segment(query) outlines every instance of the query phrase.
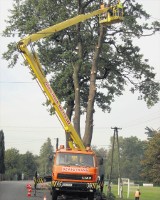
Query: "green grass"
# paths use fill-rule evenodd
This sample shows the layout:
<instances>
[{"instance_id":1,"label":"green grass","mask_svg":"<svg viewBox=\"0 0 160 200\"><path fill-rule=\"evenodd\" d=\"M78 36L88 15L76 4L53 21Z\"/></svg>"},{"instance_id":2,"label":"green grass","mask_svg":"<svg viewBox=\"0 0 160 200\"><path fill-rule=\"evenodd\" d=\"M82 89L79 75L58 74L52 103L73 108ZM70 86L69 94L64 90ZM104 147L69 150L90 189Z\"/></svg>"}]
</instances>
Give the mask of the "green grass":
<instances>
[{"instance_id":1,"label":"green grass","mask_svg":"<svg viewBox=\"0 0 160 200\"><path fill-rule=\"evenodd\" d=\"M160 200L160 187L146 187L140 186L140 190L141 194L140 200ZM123 200L130 200L134 200L134 193L136 189L135 187L134 191L132 188L129 195L129 198L127 199L127 186L124 186L123 189ZM116 185L112 185L112 193L116 196L116 200L120 199L118 197L118 186ZM106 190L107 192L106 186L104 189L104 194Z\"/></svg>"}]
</instances>

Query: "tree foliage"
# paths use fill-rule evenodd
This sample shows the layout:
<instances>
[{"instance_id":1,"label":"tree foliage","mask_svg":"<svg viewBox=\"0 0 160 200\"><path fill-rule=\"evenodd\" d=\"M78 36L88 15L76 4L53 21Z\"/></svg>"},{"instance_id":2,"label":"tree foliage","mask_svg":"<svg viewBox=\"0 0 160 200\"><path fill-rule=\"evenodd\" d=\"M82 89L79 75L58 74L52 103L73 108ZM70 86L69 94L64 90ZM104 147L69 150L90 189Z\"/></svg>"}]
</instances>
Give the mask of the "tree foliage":
<instances>
[{"instance_id":1,"label":"tree foliage","mask_svg":"<svg viewBox=\"0 0 160 200\"><path fill-rule=\"evenodd\" d=\"M106 168L107 154L107 149L100 147L102 148L98 148L97 146L92 146L93 151L96 153L97 158L99 166L99 173L101 177L102 173L104 175L106 172ZM102 161L100 160L103 160L103 164L99 163Z\"/></svg>"},{"instance_id":2,"label":"tree foliage","mask_svg":"<svg viewBox=\"0 0 160 200\"><path fill-rule=\"evenodd\" d=\"M117 179L119 177L118 170L118 148L117 141L114 142L114 150L113 147L113 139L115 138L111 137L110 140L110 144L111 142L107 155L107 162L106 171L107 177L109 180L110 178L112 182L113 179ZM119 147L121 147L121 145L123 138L121 137L118 138L119 142ZM112 154L113 156L113 162L112 159Z\"/></svg>"},{"instance_id":3,"label":"tree foliage","mask_svg":"<svg viewBox=\"0 0 160 200\"><path fill-rule=\"evenodd\" d=\"M146 130L145 134L147 135L148 139L152 138L153 136L159 132L159 130L156 130L152 128L146 127L145 130Z\"/></svg>"},{"instance_id":4,"label":"tree foliage","mask_svg":"<svg viewBox=\"0 0 160 200\"><path fill-rule=\"evenodd\" d=\"M51 158L53 158L53 147L51 143L51 139L49 138L47 138L46 142L42 145L40 149L40 153L38 161L39 161L38 164L39 162L38 173L41 175L51 175L52 167L53 163Z\"/></svg>"},{"instance_id":5,"label":"tree foliage","mask_svg":"<svg viewBox=\"0 0 160 200\"><path fill-rule=\"evenodd\" d=\"M145 156L142 162L142 168L143 166L142 174L141 174L143 178L147 181L152 182L158 185L160 185L160 152L160 132L158 132L149 140L147 148L145 152Z\"/></svg>"},{"instance_id":6,"label":"tree foliage","mask_svg":"<svg viewBox=\"0 0 160 200\"><path fill-rule=\"evenodd\" d=\"M131 137L127 138L119 137L120 156L121 176L126 178L130 178L132 180L138 180L136 181L142 180L155 183L155 184L160 185L160 179L159 174L160 168L160 132L158 132L148 141L142 141L135 137ZM23 172L25 179L33 178L35 171L38 171L38 175L51 175L51 169L53 164L51 159L50 159L53 154L53 147L50 138L48 138L41 147L40 154L39 156L34 156L31 152L27 152L24 154L20 154L18 150L14 148L9 149L5 151L5 164L6 168L5 175L6 179L12 180L17 178L20 179ZM108 150L104 148L99 148L93 145L93 150L95 151L97 156L99 159L103 158L103 166L99 166L100 174L105 174L105 178L109 178L110 171L111 167L111 159L112 147ZM118 176L118 170L117 166L118 166L117 144L115 142L115 149L113 158L113 173L110 180L117 180ZM113 139L111 138L111 144Z\"/></svg>"},{"instance_id":7,"label":"tree foliage","mask_svg":"<svg viewBox=\"0 0 160 200\"><path fill-rule=\"evenodd\" d=\"M5 172L5 166L4 162L5 152L5 145L4 138L4 134L3 130L0 130L0 180L1 178L1 174L4 174Z\"/></svg>"},{"instance_id":8,"label":"tree foliage","mask_svg":"<svg viewBox=\"0 0 160 200\"><path fill-rule=\"evenodd\" d=\"M122 177L126 177L131 179L132 180L139 180L141 179L140 175L141 167L141 160L143 159L145 148L146 150L146 145L147 145L145 141L142 141L137 138L132 136L133 137L127 138L123 138L123 140L121 146L121 161L122 173Z\"/></svg>"},{"instance_id":9,"label":"tree foliage","mask_svg":"<svg viewBox=\"0 0 160 200\"><path fill-rule=\"evenodd\" d=\"M53 146L52 146L50 138L47 138L46 143L45 141L40 150L40 154L39 156L35 155L28 151L24 154L20 154L18 150L14 148L8 149L5 152L5 165L6 169L5 174L6 179L12 180L15 179L20 179L22 178L22 174L24 175L24 179L30 179L32 180L34 176L36 171L37 171L39 175L51 175L52 165L53 165L51 157L52 159L53 157Z\"/></svg>"},{"instance_id":10,"label":"tree foliage","mask_svg":"<svg viewBox=\"0 0 160 200\"><path fill-rule=\"evenodd\" d=\"M21 173L19 169L20 165L20 158L19 151L17 149L13 148L6 150L5 155L5 160L6 172L5 174L7 179L11 180L16 179L19 175L20 177L20 173Z\"/></svg>"},{"instance_id":11,"label":"tree foliage","mask_svg":"<svg viewBox=\"0 0 160 200\"><path fill-rule=\"evenodd\" d=\"M26 179L30 179L32 180L37 169L38 165L37 160L37 156L34 156L31 152L27 151L25 154L21 154L20 157L20 169L21 173L25 174L24 175L25 180Z\"/></svg>"},{"instance_id":12,"label":"tree foliage","mask_svg":"<svg viewBox=\"0 0 160 200\"><path fill-rule=\"evenodd\" d=\"M24 174L24 179L32 179L37 168L37 164L36 159L37 161L37 156L34 156L31 152L27 152L24 154L20 154L18 149L12 148L11 149L7 149L5 153L5 162L6 170L5 175L6 179L11 180L21 179L22 178L22 174Z\"/></svg>"},{"instance_id":13,"label":"tree foliage","mask_svg":"<svg viewBox=\"0 0 160 200\"><path fill-rule=\"evenodd\" d=\"M83 140L85 145L91 143L94 123L93 116L95 109L94 107L95 103L104 111L110 111L112 103L116 96L122 95L126 85L130 87L131 92L139 91L142 97L146 102L148 106L152 106L159 101L158 94L160 87L159 83L155 81L154 67L150 66L147 59L144 59L139 47L134 45L133 39L148 35L151 35L160 30L160 24L157 20L149 24L150 17L140 4L134 0L128 0L123 2L125 10L125 18L123 24L119 25L113 25L106 27L99 25L97 17L59 32L44 40L39 41L34 44L37 50L46 75L50 75L50 81L51 85L61 101L65 102L64 106L69 117L74 113L73 122L78 133L80 134L80 114L86 113L86 123L84 136ZM42 1L29 0L23 1L19 4L15 1L8 20L8 25L4 32L4 36L14 36L18 33L18 37L22 37L58 23L76 15L86 13L98 9L100 1L85 1L73 0L63 1L40 0ZM19 56L16 46L16 42L13 41L8 47L8 51L2 55L9 63L9 67L13 67L17 63ZM110 3L115 2L111 0Z\"/></svg>"},{"instance_id":14,"label":"tree foliage","mask_svg":"<svg viewBox=\"0 0 160 200\"><path fill-rule=\"evenodd\" d=\"M142 161L144 154L145 149L146 151L146 143L145 141L141 141L136 137L132 137L134 136L127 138L119 137L120 158L120 165L121 177L128 178L129 178L132 180L140 180L141 178L140 174L141 170L141 159ZM118 156L117 143L115 143L115 148L113 154L113 163L111 163L112 147L110 149L107 156L107 165L108 163L107 170L107 174L110 174L111 166L113 164L111 179L116 179L119 177L118 172ZM114 138L111 138L111 142L112 144L112 139Z\"/></svg>"}]
</instances>

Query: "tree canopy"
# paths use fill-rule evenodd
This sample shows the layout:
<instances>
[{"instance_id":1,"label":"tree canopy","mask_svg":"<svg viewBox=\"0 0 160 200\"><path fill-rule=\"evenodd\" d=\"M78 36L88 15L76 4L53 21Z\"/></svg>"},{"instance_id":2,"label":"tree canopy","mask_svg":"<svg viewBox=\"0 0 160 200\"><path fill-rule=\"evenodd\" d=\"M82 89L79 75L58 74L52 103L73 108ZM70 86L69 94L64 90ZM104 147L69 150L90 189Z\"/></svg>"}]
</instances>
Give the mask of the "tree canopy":
<instances>
[{"instance_id":1,"label":"tree canopy","mask_svg":"<svg viewBox=\"0 0 160 200\"><path fill-rule=\"evenodd\" d=\"M37 171L39 175L43 176L44 175L51 175L51 173L53 162L53 147L51 143L51 139L49 138L47 138L47 139L43 144L41 147L39 156L34 155L30 152L28 150L25 154L21 154L18 152L20 151L15 148L11 148L6 150L5 153L5 165L6 169L5 174L5 178L8 180L17 180L15 179L21 180L23 175L24 180L29 179L31 179L32 180L34 176L36 171Z\"/></svg>"},{"instance_id":2,"label":"tree canopy","mask_svg":"<svg viewBox=\"0 0 160 200\"><path fill-rule=\"evenodd\" d=\"M148 139L152 138L153 136L159 132L159 130L155 130L155 129L148 127L146 127L145 130L146 130L145 134L146 134Z\"/></svg>"},{"instance_id":3,"label":"tree canopy","mask_svg":"<svg viewBox=\"0 0 160 200\"><path fill-rule=\"evenodd\" d=\"M158 93L160 90L160 84L155 79L154 67L150 66L147 59L144 59L139 47L134 45L133 39L148 35L151 35L160 30L160 23L156 21L148 23L150 17L140 4L134 0L128 0L123 2L125 16L123 24L117 24L105 27L98 24L98 16L87 21L68 28L55 34L48 38L37 42L33 45L37 50L46 75L49 75L51 84L60 101L64 102L64 106L69 117L73 116L73 120L76 131L80 134L80 115L86 113L85 130L83 140L85 145L91 143L94 123L93 117L95 110L94 105L96 104L104 111L110 111L112 103L116 96L122 95L127 85L132 93L139 91L142 97L146 102L148 106L152 106L159 101ZM22 37L63 21L79 14L90 12L99 8L100 1L91 0L89 1L70 0L66 1L59 1L43 0L39 1L31 0L22 1L18 3L14 0L13 8L10 11L10 15L7 21L8 23L3 35L15 37L15 36ZM8 51L2 55L8 62L9 67L15 66L20 55L16 47L16 40L8 45ZM111 5L114 1L110 1Z\"/></svg>"},{"instance_id":4,"label":"tree canopy","mask_svg":"<svg viewBox=\"0 0 160 200\"><path fill-rule=\"evenodd\" d=\"M38 160L39 165L38 169L38 173L41 175L48 175L46 174L50 175L52 170L53 158L53 147L51 143L51 139L49 138L47 138L46 142L43 142L45 143L41 146L40 150L40 154Z\"/></svg>"},{"instance_id":5,"label":"tree canopy","mask_svg":"<svg viewBox=\"0 0 160 200\"><path fill-rule=\"evenodd\" d=\"M5 154L5 158L6 174L5 172L6 178L11 180L16 179L19 174L20 176L21 171L20 173L19 166L19 160L20 162L19 151L17 149L13 148L6 150Z\"/></svg>"},{"instance_id":6,"label":"tree canopy","mask_svg":"<svg viewBox=\"0 0 160 200\"><path fill-rule=\"evenodd\" d=\"M142 174L141 174L143 178L147 181L152 182L158 185L160 185L160 152L160 132L158 132L149 140L148 144L147 149L146 148L144 159L142 161L143 171L142 169Z\"/></svg>"},{"instance_id":7,"label":"tree canopy","mask_svg":"<svg viewBox=\"0 0 160 200\"><path fill-rule=\"evenodd\" d=\"M24 174L24 178L27 179L33 179L33 178L38 166L37 160L37 156L34 156L31 152L27 151L25 154L21 154L19 155L20 157L20 168L21 174L22 172Z\"/></svg>"},{"instance_id":8,"label":"tree canopy","mask_svg":"<svg viewBox=\"0 0 160 200\"><path fill-rule=\"evenodd\" d=\"M21 154L18 152L20 151L15 148L10 148L12 149L7 149L5 152L5 164L6 168L5 177L7 180L19 180L22 178L22 174L24 175L24 179L32 179L36 170L37 170L37 157L32 154L31 152L26 152L25 154Z\"/></svg>"},{"instance_id":9,"label":"tree canopy","mask_svg":"<svg viewBox=\"0 0 160 200\"><path fill-rule=\"evenodd\" d=\"M144 156L144 152L146 149L147 144L146 141L142 141L137 138L132 136L133 137L127 138L123 138L123 140L121 146L121 159L122 173L122 177L127 177L131 179L132 180L139 180L141 179L140 175L141 167L141 160L142 160Z\"/></svg>"},{"instance_id":10,"label":"tree canopy","mask_svg":"<svg viewBox=\"0 0 160 200\"><path fill-rule=\"evenodd\" d=\"M160 133L158 132L148 141L142 141L135 137L131 137L125 138L119 137L120 156L120 160L121 176L136 181L143 181L152 182L155 184L160 185L159 169L160 163ZM24 154L20 154L18 150L14 148L9 149L5 151L5 163L6 169L5 174L5 178L10 180L17 179L15 178L21 179L21 175L24 174L24 179L34 178L33 177L36 170L40 176L46 175L51 175L51 169L53 162L50 155L54 156L53 155L53 149L50 138L49 138L42 144L39 156L34 156L31 152L27 152ZM99 167L100 175L105 174L105 179L110 177L109 176L111 168L111 161L112 147L108 150L104 148L99 148L93 145L93 150L95 151L98 158L103 158L103 165ZM117 158L118 157L117 152L117 145L115 142L115 149L113 157L113 168L112 172L111 181L117 181L118 176L118 172L117 165L118 165ZM111 138L111 144L113 139Z\"/></svg>"},{"instance_id":11,"label":"tree canopy","mask_svg":"<svg viewBox=\"0 0 160 200\"><path fill-rule=\"evenodd\" d=\"M119 143L120 163L118 163L118 155L117 144L115 141L115 147L113 151L111 146L110 148L107 155L107 163L106 167L107 171L106 170L107 176L110 175L111 171L111 166L112 164L112 169L111 180L116 179L119 177L118 170L118 166L119 164L120 168L121 177L128 178L132 180L138 180L138 181L142 179L140 173L142 168L141 163L142 160L144 156L144 151L145 151L147 147L147 143L146 141L142 141L135 137L132 136L127 138L119 137ZM113 152L113 163L111 163L111 162L112 150ZM111 143L113 143L113 139L111 136Z\"/></svg>"}]
</instances>

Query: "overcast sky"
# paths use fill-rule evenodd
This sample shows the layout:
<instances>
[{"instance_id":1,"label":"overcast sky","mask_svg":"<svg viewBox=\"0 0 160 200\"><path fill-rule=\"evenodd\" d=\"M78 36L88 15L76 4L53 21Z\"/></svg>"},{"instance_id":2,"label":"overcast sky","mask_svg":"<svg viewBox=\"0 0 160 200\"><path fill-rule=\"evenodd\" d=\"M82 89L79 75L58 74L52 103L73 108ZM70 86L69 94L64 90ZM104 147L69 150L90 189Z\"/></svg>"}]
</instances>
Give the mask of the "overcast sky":
<instances>
[{"instance_id":1,"label":"overcast sky","mask_svg":"<svg viewBox=\"0 0 160 200\"><path fill-rule=\"evenodd\" d=\"M42 104L46 100L36 82L32 80L29 69L19 64L18 63L14 69L7 69L7 62L1 58L3 52L7 50L7 44L16 39L14 38L6 38L2 37L2 32L6 26L4 21L9 14L8 9L12 8L12 0L1 1L0 2L0 17L1 21L0 28L0 93L0 130L4 130L6 149L13 147L19 149L21 154L27 151L30 151L35 154L39 154L40 148L49 136L52 140L52 144L55 145L55 138L59 137L61 144L65 142L65 137L63 129L56 117L49 115L46 108ZM126 91L123 96L116 98L116 101L112 105L112 109L111 113L104 113L97 109L94 118L94 134L92 144L101 147L107 148L110 142L110 138L113 134L113 130L110 128L116 126L123 129L119 131L119 135L125 137L135 136L142 140L146 140L146 135L144 134L146 126L156 129L160 128L160 102L150 109L148 109L144 101L138 100L138 95L133 95ZM151 65L155 67L155 72L157 73L156 80L160 81L160 33L154 36L140 39L134 42L141 47L141 51L144 55L144 58L148 58ZM147 12L152 15L152 20L156 20L160 21L160 0L140 0ZM82 123L82 134L83 136L84 123ZM85 121L84 117L82 121Z\"/></svg>"}]
</instances>

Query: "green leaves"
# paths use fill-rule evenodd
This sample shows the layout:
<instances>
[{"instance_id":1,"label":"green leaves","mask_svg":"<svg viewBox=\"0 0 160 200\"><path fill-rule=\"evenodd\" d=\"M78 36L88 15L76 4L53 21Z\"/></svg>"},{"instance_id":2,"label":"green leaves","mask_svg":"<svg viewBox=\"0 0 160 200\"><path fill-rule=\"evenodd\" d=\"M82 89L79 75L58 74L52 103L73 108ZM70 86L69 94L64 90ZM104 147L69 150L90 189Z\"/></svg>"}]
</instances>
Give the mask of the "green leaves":
<instances>
[{"instance_id":1,"label":"green leaves","mask_svg":"<svg viewBox=\"0 0 160 200\"><path fill-rule=\"evenodd\" d=\"M38 159L38 165L39 163L38 172L41 175L51 175L52 168L53 162L54 161L50 160L51 156L53 157L53 147L51 143L51 139L49 138L47 138L46 142L42 145L40 151L40 155Z\"/></svg>"},{"instance_id":2,"label":"green leaves","mask_svg":"<svg viewBox=\"0 0 160 200\"><path fill-rule=\"evenodd\" d=\"M143 56L140 52L139 47L133 45L133 37L141 37L145 32L147 30L154 32L158 31L160 26L159 22L153 22L152 25L145 23L141 23L145 18L149 18L149 16L140 4L135 1L129 0L124 3L125 11L125 18L123 26L122 25L116 26L116 25L108 27L101 53L99 59L97 75L97 80L102 80L105 84L98 85L101 89L105 88L103 106L98 100L98 93L97 96L97 103L104 111L110 107L112 99L109 103L106 94L108 94L107 89L115 84L114 88L120 88L118 93L115 89L113 95L122 95L125 86L130 82L135 89L141 91L148 106L154 105L158 100L159 84L154 81L153 73L151 67L143 60ZM51 82L59 80L65 76L66 82L72 79L73 68L79 61L81 64L80 70L78 73L81 83L81 91L88 91L84 88L89 85L90 69L94 51L99 33L97 18L82 23L78 28L74 26L55 34L47 39L37 43L39 55L41 62L44 66L44 70L47 75L52 74ZM78 6L77 1L44 1L45 0L38 1L28 0L18 5L15 3L11 12L6 29L4 33L9 36L18 32L20 37L37 31L70 18L77 15L77 7L80 12L85 8L86 12L90 11L91 12L98 7L97 3L91 1L86 4L80 3ZM2 55L4 58L9 61L9 67L14 66L18 60L15 43L11 43L8 47L8 51ZM79 42L81 42L82 48L82 57L80 58L77 48ZM66 102L68 91L65 95L63 91L60 94L59 98ZM144 80L146 76L152 79L150 82L152 86L148 87ZM112 73L112 82L108 80ZM60 87L55 90L61 91L61 84ZM82 102L87 100L82 96ZM109 87L103 87L106 83ZM110 72L105 73L107 68ZM70 90L73 91L72 84ZM86 101L81 105L86 105Z\"/></svg>"},{"instance_id":3,"label":"green leaves","mask_svg":"<svg viewBox=\"0 0 160 200\"><path fill-rule=\"evenodd\" d=\"M145 150L147 146L147 142L143 141L141 141L136 137L132 137L134 136L126 138L120 137L119 138L120 158L121 177L127 177L131 179L132 180L141 180L140 172L141 170L141 161L143 158L144 154L144 150ZM113 158L113 170L112 179L117 178L118 176L118 166L117 168L118 162L118 156L117 143L115 143L115 148ZM110 174L111 158L112 149L110 147L110 149L107 155L107 165L109 166L106 166L107 170L107 174ZM113 137L112 139L111 137L111 143L112 141Z\"/></svg>"},{"instance_id":4,"label":"green leaves","mask_svg":"<svg viewBox=\"0 0 160 200\"><path fill-rule=\"evenodd\" d=\"M142 166L143 168L142 173L142 177L146 179L148 181L152 182L156 184L160 184L160 172L159 174L160 168L160 132L158 132L149 140L148 145L148 147L145 152L145 156L142 162Z\"/></svg>"},{"instance_id":5,"label":"green leaves","mask_svg":"<svg viewBox=\"0 0 160 200\"><path fill-rule=\"evenodd\" d=\"M4 53L3 54L3 58L7 60L8 62L8 67L10 67L10 68L15 66L17 62L19 57L19 53L17 49L17 45L16 42L11 42L13 43L8 44L8 51Z\"/></svg>"},{"instance_id":6,"label":"green leaves","mask_svg":"<svg viewBox=\"0 0 160 200\"><path fill-rule=\"evenodd\" d=\"M48 138L44 143L41 148L40 151L40 155L38 156L34 155L30 152L28 151L24 154L20 154L18 150L14 148L8 149L5 152L5 178L8 180L18 179L20 180L22 176L23 173L24 175L24 179L32 179L36 171L41 175L51 174L52 164L51 156L53 159L53 146L52 146L50 138ZM0 172L1 174L1 170Z\"/></svg>"},{"instance_id":7,"label":"green leaves","mask_svg":"<svg viewBox=\"0 0 160 200\"><path fill-rule=\"evenodd\" d=\"M16 148L13 148L6 150L5 155L5 167L6 169L5 176L7 180L11 180L19 178L18 179L20 180L23 172L24 175L24 179L32 179L37 168L36 157L37 156L32 156L34 155L30 152L26 152L25 154L19 154L19 150L15 149Z\"/></svg>"},{"instance_id":8,"label":"green leaves","mask_svg":"<svg viewBox=\"0 0 160 200\"><path fill-rule=\"evenodd\" d=\"M18 171L20 158L19 155L19 151L17 149L13 148L10 149L6 150L5 155L5 165L6 171L5 175L6 173L6 178L10 180L13 180L16 174L19 175L20 173L19 169Z\"/></svg>"},{"instance_id":9,"label":"green leaves","mask_svg":"<svg viewBox=\"0 0 160 200\"><path fill-rule=\"evenodd\" d=\"M5 147L4 134L2 130L0 130L0 174L4 174L5 172L4 155L5 157ZM0 178L1 180L1 176Z\"/></svg>"},{"instance_id":10,"label":"green leaves","mask_svg":"<svg viewBox=\"0 0 160 200\"><path fill-rule=\"evenodd\" d=\"M98 24L98 16L91 19L68 28L33 44L40 58L45 74L49 77L51 85L54 89L58 97L67 108L71 101L72 111L74 110L74 106L80 108L80 112L76 116L82 114L84 110L87 110L89 99L88 100L91 82L90 83L91 67L95 67L95 77L96 82L93 88L94 94L90 99L94 99L89 110L94 112L94 102L104 111L110 111L112 103L116 96L122 95L127 85L130 91L138 91L149 108L159 101L158 94L160 90L160 84L155 79L155 74L152 66L148 65L148 60L144 58L138 46L134 45L134 38L140 38L145 35L150 35L154 34L160 30L160 23L156 21L151 20L149 15L137 1L133 0L128 0L124 2L124 8L125 18L123 23L111 25L104 29ZM94 1L89 1L85 2L79 1L39 0L27 0L19 3L19 5L15 2L8 18L8 24L4 32L4 36L14 36L18 34L18 37L22 37L58 23L80 14L94 11L99 8L98 2ZM2 55L8 62L8 67L13 67L18 62L19 54L17 54L16 45L14 41L8 46L8 51ZM78 83L78 99L75 99L75 83ZM91 120L93 123L93 112L90 120L88 117L88 127ZM105 35L98 41L103 30ZM87 134L91 134L92 130L86 130ZM73 74L77 78L73 80ZM98 51L100 46L101 51Z\"/></svg>"}]
</instances>

